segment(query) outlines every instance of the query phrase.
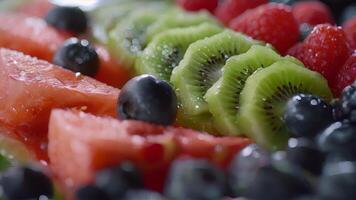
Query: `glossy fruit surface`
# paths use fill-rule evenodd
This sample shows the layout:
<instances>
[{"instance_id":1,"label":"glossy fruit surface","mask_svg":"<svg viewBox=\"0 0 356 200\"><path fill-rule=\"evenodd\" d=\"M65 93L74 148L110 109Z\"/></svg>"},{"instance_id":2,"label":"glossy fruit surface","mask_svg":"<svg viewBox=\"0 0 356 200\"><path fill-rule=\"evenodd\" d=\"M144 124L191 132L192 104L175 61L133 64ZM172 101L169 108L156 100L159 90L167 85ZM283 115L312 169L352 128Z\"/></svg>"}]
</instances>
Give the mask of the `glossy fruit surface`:
<instances>
[{"instance_id":1,"label":"glossy fruit surface","mask_svg":"<svg viewBox=\"0 0 356 200\"><path fill-rule=\"evenodd\" d=\"M175 92L170 85L166 82L158 79L153 76L147 75L142 75L134 78L127 82L122 89L119 97L118 104L118 114L120 119L126 119L139 120L152 123L165 125L169 125L173 124L176 118L177 108L177 98Z\"/></svg>"},{"instance_id":2,"label":"glossy fruit surface","mask_svg":"<svg viewBox=\"0 0 356 200\"><path fill-rule=\"evenodd\" d=\"M316 25L326 23L333 24L335 23L332 15L330 10L327 5L319 1L303 1L293 4L292 9L293 9L293 13L299 24L307 23L311 25Z\"/></svg>"},{"instance_id":3,"label":"glossy fruit surface","mask_svg":"<svg viewBox=\"0 0 356 200\"><path fill-rule=\"evenodd\" d=\"M252 0L254 1L248 0L224 0L219 3L219 5L215 11L215 15L219 20L225 24L229 24L229 22L249 9L252 9L266 3L268 3L268 0Z\"/></svg>"},{"instance_id":4,"label":"glossy fruit surface","mask_svg":"<svg viewBox=\"0 0 356 200\"><path fill-rule=\"evenodd\" d=\"M324 162L325 156L322 152L320 152L316 144L315 144L307 139L302 138L294 139L296 138L291 138L288 143L288 148L286 151L286 157L289 162L300 167L305 170L313 174L317 175L321 174L322 168Z\"/></svg>"},{"instance_id":5,"label":"glossy fruit surface","mask_svg":"<svg viewBox=\"0 0 356 200\"><path fill-rule=\"evenodd\" d=\"M221 166L225 166L230 162L232 157L244 147L250 143L249 139L234 137L226 137L218 138L202 133L187 129L159 126L137 121L121 121L111 118L103 118L79 112L72 112L60 110L56 110L52 112L49 131L49 155L53 170L59 178L60 182L65 182L67 177L71 177L72 185L69 187L74 187L94 181L95 174L99 171L109 167L115 166L124 161L129 160L133 162L143 174L145 182L145 186L151 189L161 190L164 182L168 166L174 159L180 156L189 156L202 159L210 160L211 162ZM77 170L80 165L81 170ZM82 147L79 149L75 147Z\"/></svg>"},{"instance_id":6,"label":"glossy fruit surface","mask_svg":"<svg viewBox=\"0 0 356 200\"><path fill-rule=\"evenodd\" d=\"M51 64L14 51L4 49L0 49L0 67L1 71L0 75L2 83L0 89L0 108L2 111L0 115L0 122L2 126L8 130L10 134L31 146L36 147L39 151L41 144L45 145L47 138L47 131L50 112L54 108L65 108L82 110L100 115L105 115L116 116L116 103L119 91L116 89L84 76L78 77L72 72ZM40 151L46 151L46 148Z\"/></svg>"},{"instance_id":7,"label":"glossy fruit surface","mask_svg":"<svg viewBox=\"0 0 356 200\"><path fill-rule=\"evenodd\" d=\"M33 198L36 199L41 196L45 196L51 198L54 192L52 182L49 177L42 172L38 168L33 167L16 166L18 167L12 167L3 173L0 179L0 184L2 188L2 191L7 199L29 199Z\"/></svg>"},{"instance_id":8,"label":"glossy fruit surface","mask_svg":"<svg viewBox=\"0 0 356 200\"><path fill-rule=\"evenodd\" d=\"M244 33L256 39L264 41L273 45L280 53L284 54L291 47L296 44L299 38L299 26L293 15L291 8L288 6L280 4L276 4L270 3L271 4L266 4L250 10L246 12L240 16L231 21L229 26L236 31Z\"/></svg>"},{"instance_id":9,"label":"glossy fruit surface","mask_svg":"<svg viewBox=\"0 0 356 200\"><path fill-rule=\"evenodd\" d=\"M196 199L209 200L221 199L224 195L225 189L225 178L223 172L205 160L197 160L183 159L181 160L177 160L173 162L167 180L165 188L165 195L171 198L178 200L192 200Z\"/></svg>"},{"instance_id":10,"label":"glossy fruit surface","mask_svg":"<svg viewBox=\"0 0 356 200\"><path fill-rule=\"evenodd\" d=\"M207 10L211 12L213 12L217 6L218 4L218 0L176 0L177 4L183 8L188 11L192 11Z\"/></svg>"},{"instance_id":11,"label":"glossy fruit surface","mask_svg":"<svg viewBox=\"0 0 356 200\"><path fill-rule=\"evenodd\" d=\"M291 54L303 62L305 65L307 67L322 74L328 81L330 86L332 86L337 74L350 55L351 51L345 34L341 27L339 27L323 24L315 27L314 29L304 41L300 47L299 51L294 52L297 54Z\"/></svg>"},{"instance_id":12,"label":"glossy fruit surface","mask_svg":"<svg viewBox=\"0 0 356 200\"><path fill-rule=\"evenodd\" d=\"M284 120L286 124L288 129L294 136L301 137L307 137L311 138L315 137L318 133L322 131L329 125L333 122L333 108L324 101L316 96L305 94L299 94L292 97L287 103L285 110L284 116Z\"/></svg>"},{"instance_id":13,"label":"glossy fruit surface","mask_svg":"<svg viewBox=\"0 0 356 200\"><path fill-rule=\"evenodd\" d=\"M348 58L346 62L342 67L337 75L337 77L335 83L333 87L334 92L338 97L344 89L348 86L352 84L356 79L356 50L355 50L352 55Z\"/></svg>"},{"instance_id":14,"label":"glossy fruit surface","mask_svg":"<svg viewBox=\"0 0 356 200\"><path fill-rule=\"evenodd\" d=\"M83 33L87 30L88 24L88 19L84 11L77 7L71 7L57 6L48 11L47 15L45 17L46 22L57 29L74 33Z\"/></svg>"},{"instance_id":15,"label":"glossy fruit surface","mask_svg":"<svg viewBox=\"0 0 356 200\"><path fill-rule=\"evenodd\" d=\"M0 13L0 25L1 23L0 32L0 47L7 48L19 51L31 56L51 62L55 53L71 35L67 33L60 32L54 28L46 24L44 20L40 18L24 15L17 13ZM96 75L95 78L103 82L116 87L121 87L131 76L131 71L123 66L119 65L116 59L102 46L96 45L96 50L98 54L100 62L100 66Z\"/></svg>"},{"instance_id":16,"label":"glossy fruit surface","mask_svg":"<svg viewBox=\"0 0 356 200\"><path fill-rule=\"evenodd\" d=\"M99 57L94 47L86 40L80 40L76 38L67 39L63 44L56 52L53 59L53 63L57 65L65 68L74 72L79 72L84 75L90 76L94 76L97 72L99 67L100 62Z\"/></svg>"}]
</instances>

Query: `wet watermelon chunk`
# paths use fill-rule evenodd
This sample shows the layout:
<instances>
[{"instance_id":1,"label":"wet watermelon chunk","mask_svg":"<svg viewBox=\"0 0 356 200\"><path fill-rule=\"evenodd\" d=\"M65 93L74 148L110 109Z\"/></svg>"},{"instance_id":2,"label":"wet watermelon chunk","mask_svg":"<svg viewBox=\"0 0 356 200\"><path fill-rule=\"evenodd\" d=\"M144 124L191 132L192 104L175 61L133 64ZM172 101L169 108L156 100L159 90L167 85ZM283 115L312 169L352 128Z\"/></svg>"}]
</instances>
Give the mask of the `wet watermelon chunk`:
<instances>
[{"instance_id":1,"label":"wet watermelon chunk","mask_svg":"<svg viewBox=\"0 0 356 200\"><path fill-rule=\"evenodd\" d=\"M47 25L43 19L35 17L27 16L22 14L4 13L0 13L0 47L3 47L23 52L23 53L43 59L51 62L53 56L55 52L70 35L60 33L55 29Z\"/></svg>"},{"instance_id":2,"label":"wet watermelon chunk","mask_svg":"<svg viewBox=\"0 0 356 200\"><path fill-rule=\"evenodd\" d=\"M50 26L41 18L17 13L0 13L0 47L16 50L35 57L52 62L53 56L57 50L63 43L67 39L72 36L70 34L61 32ZM131 71L123 66L119 65L117 61L110 54L104 47L97 45L97 50L100 60L100 67L98 73L94 78L107 84L117 87L121 87L132 75Z\"/></svg>"},{"instance_id":3,"label":"wet watermelon chunk","mask_svg":"<svg viewBox=\"0 0 356 200\"><path fill-rule=\"evenodd\" d=\"M251 142L249 139L233 137L229 138L219 138L187 129L170 127L164 127L136 121L120 121L115 119L109 118L98 117L80 112L76 112L60 110L54 110L51 115L49 129L49 155L51 164L53 171L66 186L72 189L92 181L95 175L96 171L119 163L125 160L131 160L143 171L147 182L147 186L152 189L160 190L165 179L165 173L171 161L181 156L190 156L208 159L215 162L215 156L226 153L230 154L226 158L236 153Z\"/></svg>"},{"instance_id":4,"label":"wet watermelon chunk","mask_svg":"<svg viewBox=\"0 0 356 200\"><path fill-rule=\"evenodd\" d=\"M4 49L0 49L0 126L7 128L12 133L19 137L28 144L33 145L37 148L42 148L45 152L46 148L47 131L50 112L54 108L68 108L86 111L98 115L116 116L116 104L119 90L101 83L91 78L83 76L78 77L72 72L44 61L39 60L15 51Z\"/></svg>"}]
</instances>

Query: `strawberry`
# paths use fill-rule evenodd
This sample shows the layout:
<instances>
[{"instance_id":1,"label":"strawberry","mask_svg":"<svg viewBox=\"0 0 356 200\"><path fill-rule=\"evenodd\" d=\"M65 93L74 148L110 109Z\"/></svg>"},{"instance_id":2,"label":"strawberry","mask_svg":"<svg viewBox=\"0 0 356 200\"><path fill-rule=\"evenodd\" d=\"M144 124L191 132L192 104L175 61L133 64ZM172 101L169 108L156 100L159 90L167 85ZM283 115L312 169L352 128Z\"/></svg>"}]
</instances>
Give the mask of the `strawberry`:
<instances>
[{"instance_id":1,"label":"strawberry","mask_svg":"<svg viewBox=\"0 0 356 200\"><path fill-rule=\"evenodd\" d=\"M205 9L211 11L209 12L213 12L217 6L218 4L218 0L176 0L176 3L183 8L188 11L196 11Z\"/></svg>"},{"instance_id":2,"label":"strawberry","mask_svg":"<svg viewBox=\"0 0 356 200\"><path fill-rule=\"evenodd\" d=\"M296 3L295 3L292 8L293 13L295 17L299 24L308 23L306 24L315 25L326 23L334 24L334 20L332 16L331 12L328 6L323 3L319 1L304 1Z\"/></svg>"},{"instance_id":3,"label":"strawberry","mask_svg":"<svg viewBox=\"0 0 356 200\"><path fill-rule=\"evenodd\" d=\"M351 52L347 40L346 36L342 28L325 24L317 25L309 35L299 47L294 47L298 50L293 49L293 48L289 50L289 53L299 59L309 68L322 74L328 81L330 86L332 85L336 76L340 69L348 58Z\"/></svg>"},{"instance_id":4,"label":"strawberry","mask_svg":"<svg viewBox=\"0 0 356 200\"><path fill-rule=\"evenodd\" d=\"M337 96L339 96L345 87L352 84L356 79L356 50L354 50L353 54L350 56L344 65L341 69L337 76L335 83L333 87L334 94Z\"/></svg>"},{"instance_id":5,"label":"strawberry","mask_svg":"<svg viewBox=\"0 0 356 200\"><path fill-rule=\"evenodd\" d=\"M343 28L345 32L347 37L350 44L353 49L356 49L356 16L353 17L345 22L343 26Z\"/></svg>"},{"instance_id":6,"label":"strawberry","mask_svg":"<svg viewBox=\"0 0 356 200\"><path fill-rule=\"evenodd\" d=\"M246 10L258 7L260 5L268 3L268 0L225 0L218 6L215 12L216 17L222 22L222 23L227 24L234 18L240 15L246 11Z\"/></svg>"},{"instance_id":7,"label":"strawberry","mask_svg":"<svg viewBox=\"0 0 356 200\"><path fill-rule=\"evenodd\" d=\"M231 21L230 26L233 29L237 31L242 32L256 39L264 41L271 44L279 51L283 54L292 46L298 42L299 36L299 28L298 24L293 15L290 7L286 5L281 4L269 3L247 11L243 14Z\"/></svg>"}]
</instances>

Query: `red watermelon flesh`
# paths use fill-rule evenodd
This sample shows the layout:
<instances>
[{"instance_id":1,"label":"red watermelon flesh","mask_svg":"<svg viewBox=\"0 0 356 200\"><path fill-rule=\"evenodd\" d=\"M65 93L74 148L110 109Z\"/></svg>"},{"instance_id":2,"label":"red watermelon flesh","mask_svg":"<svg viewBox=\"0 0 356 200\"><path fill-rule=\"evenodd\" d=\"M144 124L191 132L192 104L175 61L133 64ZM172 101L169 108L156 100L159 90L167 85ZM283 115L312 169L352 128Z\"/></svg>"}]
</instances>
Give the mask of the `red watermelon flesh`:
<instances>
[{"instance_id":1,"label":"red watermelon flesh","mask_svg":"<svg viewBox=\"0 0 356 200\"><path fill-rule=\"evenodd\" d=\"M227 138L229 142L201 133L192 130L180 128L158 126L142 122L134 121L121 121L109 118L98 117L80 112L67 111L61 110L54 110L51 115L49 129L49 155L52 168L54 173L63 184L72 189L92 181L95 175L96 171L116 164L126 160L134 161L144 173L149 188L157 190L161 190L165 179L165 174L171 161L180 156L190 156L209 159L217 155L213 147L223 149L229 149L229 154L235 154L241 149L250 143L250 140L243 138ZM202 140L201 144L198 140ZM197 153L197 150L202 153Z\"/></svg>"},{"instance_id":2,"label":"red watermelon flesh","mask_svg":"<svg viewBox=\"0 0 356 200\"><path fill-rule=\"evenodd\" d=\"M46 150L47 131L50 112L54 108L68 108L82 110L99 115L103 115L116 116L116 104L119 90L103 84L88 77L82 76L78 77L72 72L44 61L39 60L15 51L4 49L0 49L0 125L19 137L28 144L38 149L42 146L43 150Z\"/></svg>"},{"instance_id":3,"label":"red watermelon flesh","mask_svg":"<svg viewBox=\"0 0 356 200\"><path fill-rule=\"evenodd\" d=\"M68 33L60 32L56 29L46 24L46 22L41 18L14 13L0 13L0 47L16 50L35 57L52 62L53 56L57 50L63 43L67 39L72 36ZM124 67L119 65L117 61L112 57L106 49L98 45L97 50L100 60L100 68L95 78L98 80L115 87L120 87L131 77L131 71Z\"/></svg>"},{"instance_id":4,"label":"red watermelon flesh","mask_svg":"<svg viewBox=\"0 0 356 200\"><path fill-rule=\"evenodd\" d=\"M61 34L55 29L47 25L43 19L35 17L31 17L21 14L0 13L0 47L3 47L23 52L23 53L43 59L49 61L51 61L55 52L69 36L68 34Z\"/></svg>"},{"instance_id":5,"label":"red watermelon flesh","mask_svg":"<svg viewBox=\"0 0 356 200\"><path fill-rule=\"evenodd\" d=\"M50 9L54 7L54 3L53 5L49 0L31 0L21 5L17 8L16 9L17 12L31 16L44 17Z\"/></svg>"}]
</instances>

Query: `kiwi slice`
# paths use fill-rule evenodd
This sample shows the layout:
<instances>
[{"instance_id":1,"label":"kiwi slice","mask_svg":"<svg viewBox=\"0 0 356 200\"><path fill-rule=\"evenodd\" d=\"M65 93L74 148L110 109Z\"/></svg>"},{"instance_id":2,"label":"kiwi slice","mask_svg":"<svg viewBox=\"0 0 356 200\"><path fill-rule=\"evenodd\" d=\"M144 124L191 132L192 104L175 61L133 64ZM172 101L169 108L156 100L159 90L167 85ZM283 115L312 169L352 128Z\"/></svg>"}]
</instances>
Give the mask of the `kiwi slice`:
<instances>
[{"instance_id":1,"label":"kiwi slice","mask_svg":"<svg viewBox=\"0 0 356 200\"><path fill-rule=\"evenodd\" d=\"M197 12L191 13L185 12L179 9L175 9L173 10L172 10L168 13L164 15L149 27L148 26L146 40L146 46L157 34L161 33L166 30L174 28L191 26L198 25L202 23L207 22L218 24L220 23L212 17L208 12L204 11Z\"/></svg>"},{"instance_id":2,"label":"kiwi slice","mask_svg":"<svg viewBox=\"0 0 356 200\"><path fill-rule=\"evenodd\" d=\"M240 97L240 108L238 113L237 120L239 127L243 133L255 140L255 142L264 147L273 150L279 149L285 147L287 140L290 135L283 121L283 115L286 103L291 97L299 93L305 93L317 95L327 101L332 100L332 95L326 80L318 73L296 64L287 60L280 60L268 67L257 71L248 78L242 91Z\"/></svg>"},{"instance_id":3,"label":"kiwi slice","mask_svg":"<svg viewBox=\"0 0 356 200\"><path fill-rule=\"evenodd\" d=\"M138 4L137 2L129 2L128 0L124 2L125 3L110 5L112 4L106 4L102 6L100 6L93 10L89 12L89 15L91 19L92 23L92 34L95 40L100 43L105 44L107 43L108 37L108 32L115 27L113 26L120 21L130 13Z\"/></svg>"},{"instance_id":4,"label":"kiwi slice","mask_svg":"<svg viewBox=\"0 0 356 200\"><path fill-rule=\"evenodd\" d=\"M172 71L171 82L175 88L184 112L189 115L199 115L203 113L209 112L207 103L204 98L206 91L219 79L222 74L222 69L227 59L234 55L238 55L245 52L254 44L259 43L239 33L228 30L222 32L205 39L203 39L191 44L188 48L180 64Z\"/></svg>"},{"instance_id":5,"label":"kiwi slice","mask_svg":"<svg viewBox=\"0 0 356 200\"><path fill-rule=\"evenodd\" d=\"M111 51L114 52L118 60L122 65L126 67L131 68L134 64L137 54L143 50L146 39L146 31L148 26L158 19L165 7L162 4L162 7L150 7L144 10L142 9L131 13L129 17L125 20L117 24L116 28L115 28L109 33L108 46Z\"/></svg>"},{"instance_id":6,"label":"kiwi slice","mask_svg":"<svg viewBox=\"0 0 356 200\"><path fill-rule=\"evenodd\" d=\"M181 28L177 28L168 30L158 35L157 36L138 57L135 65L137 73L142 74L150 74L155 76L163 80L170 81L171 73L173 69L177 66L183 57L188 46L192 43L196 41L216 34L222 31L221 28L213 24L208 23L204 23L196 26Z\"/></svg>"},{"instance_id":7,"label":"kiwi slice","mask_svg":"<svg viewBox=\"0 0 356 200\"><path fill-rule=\"evenodd\" d=\"M222 77L208 90L205 96L205 99L208 103L209 109L213 116L215 125L218 130L225 135L227 134L232 135L237 135L241 134L238 126L236 122L237 114L239 107L239 102L240 94L245 84L246 79L259 68L264 68L269 66L275 62L281 59L281 56L271 49L267 47L257 45L253 45L246 53L232 57L227 61L223 71Z\"/></svg>"}]
</instances>

